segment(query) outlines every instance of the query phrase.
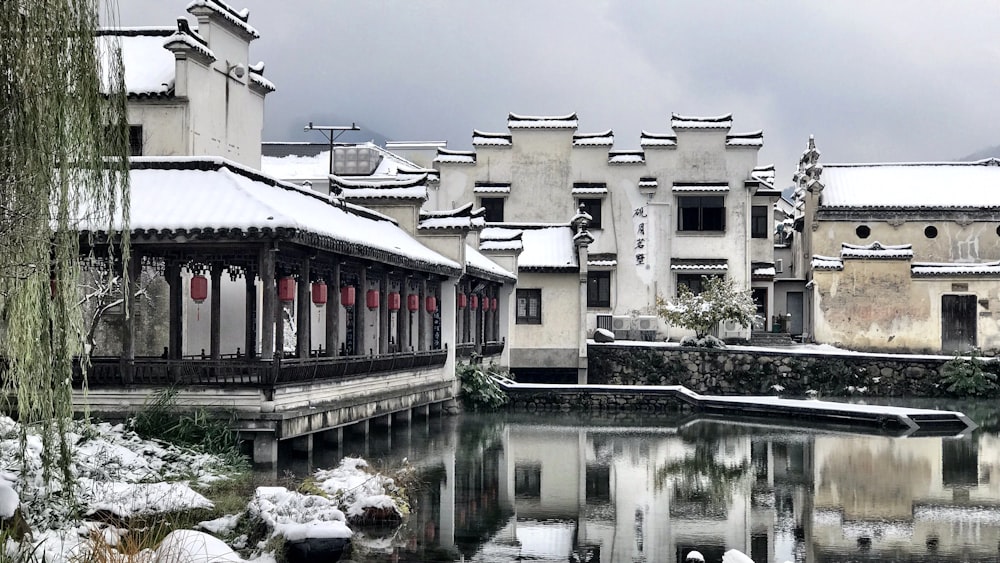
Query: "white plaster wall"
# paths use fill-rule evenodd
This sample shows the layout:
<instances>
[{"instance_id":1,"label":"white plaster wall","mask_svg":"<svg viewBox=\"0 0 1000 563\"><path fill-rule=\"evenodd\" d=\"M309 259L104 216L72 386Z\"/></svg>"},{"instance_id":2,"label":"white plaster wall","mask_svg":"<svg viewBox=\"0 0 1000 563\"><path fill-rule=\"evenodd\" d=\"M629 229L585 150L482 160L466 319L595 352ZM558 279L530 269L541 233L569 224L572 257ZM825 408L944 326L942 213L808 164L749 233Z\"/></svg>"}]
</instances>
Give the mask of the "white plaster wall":
<instances>
[{"instance_id":1,"label":"white plaster wall","mask_svg":"<svg viewBox=\"0 0 1000 563\"><path fill-rule=\"evenodd\" d=\"M813 237L813 254L839 257L842 243L867 245L877 241L884 245L913 244L914 261L941 262L972 262L1000 260L1000 236L997 232L998 222L979 221L962 224L955 221L908 221L895 226L885 221L871 221L867 220L845 221L822 220L818 224L818 228ZM859 225L867 225L871 235L863 239L856 234ZM924 231L927 226L934 226L939 234L932 239L925 236Z\"/></svg>"},{"instance_id":2,"label":"white plaster wall","mask_svg":"<svg viewBox=\"0 0 1000 563\"><path fill-rule=\"evenodd\" d=\"M128 120L131 125L143 125L143 156L175 156L190 155L187 132L188 117L186 110L186 104L175 100L168 102L131 100L128 105Z\"/></svg>"},{"instance_id":3,"label":"white plaster wall","mask_svg":"<svg viewBox=\"0 0 1000 563\"><path fill-rule=\"evenodd\" d=\"M574 273L567 274L522 272L519 277L518 289L541 289L541 324L517 324L515 328L516 334L515 347L521 349L546 349L559 348L577 350L580 318L579 287L579 276Z\"/></svg>"}]
</instances>

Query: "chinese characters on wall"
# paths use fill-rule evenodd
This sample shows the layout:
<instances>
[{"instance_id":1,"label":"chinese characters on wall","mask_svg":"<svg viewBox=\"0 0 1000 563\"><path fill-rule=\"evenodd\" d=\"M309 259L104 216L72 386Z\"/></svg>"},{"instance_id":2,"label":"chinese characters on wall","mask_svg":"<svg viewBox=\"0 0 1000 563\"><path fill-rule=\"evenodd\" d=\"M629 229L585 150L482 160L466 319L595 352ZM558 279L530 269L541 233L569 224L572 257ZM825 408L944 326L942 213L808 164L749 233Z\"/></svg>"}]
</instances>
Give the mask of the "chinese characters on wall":
<instances>
[{"instance_id":1,"label":"chinese characters on wall","mask_svg":"<svg viewBox=\"0 0 1000 563\"><path fill-rule=\"evenodd\" d=\"M645 206L635 208L633 215L633 220L635 231L634 256L636 265L647 265L647 211Z\"/></svg>"}]
</instances>

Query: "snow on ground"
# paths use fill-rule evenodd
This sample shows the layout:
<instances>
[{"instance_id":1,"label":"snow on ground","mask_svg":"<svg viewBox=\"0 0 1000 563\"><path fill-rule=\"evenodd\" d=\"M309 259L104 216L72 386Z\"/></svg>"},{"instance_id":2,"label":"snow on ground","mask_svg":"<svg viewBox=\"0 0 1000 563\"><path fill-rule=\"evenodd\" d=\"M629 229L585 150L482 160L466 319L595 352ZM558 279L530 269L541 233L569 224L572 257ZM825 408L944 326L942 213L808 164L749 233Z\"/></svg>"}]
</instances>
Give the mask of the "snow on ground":
<instances>
[{"instance_id":1,"label":"snow on ground","mask_svg":"<svg viewBox=\"0 0 1000 563\"><path fill-rule=\"evenodd\" d=\"M49 487L42 481L41 458L44 447L36 429L29 428L25 453L27 471L21 466L20 425L8 417L0 416L0 518L9 518L19 507L33 530L30 549L34 549L36 557L52 563L63 563L79 557L90 547L88 539L97 533L110 547L117 544L124 530L74 517L79 514L87 516L106 511L124 518L213 507L211 502L193 489L224 478L231 469L220 458L151 440L144 440L123 425L71 421L67 436L73 455L71 471L75 477L74 502L64 493L59 471L55 470ZM391 509L401 516L409 510L405 503L396 503L389 495L397 490L393 479L369 472L364 459L346 457L336 469L316 471L311 482L322 494L306 494L279 487L259 487L246 512L267 522L275 534L290 540L310 538L349 538L354 534L347 524L348 516L361 516L367 508ZM226 543L210 534L192 530L175 530L154 550L145 551L136 561L244 562ZM242 515L234 514L199 523L199 528L221 536L232 535ZM274 555L262 552L253 562L273 563ZM0 548L11 549L14 543Z\"/></svg>"},{"instance_id":2,"label":"snow on ground","mask_svg":"<svg viewBox=\"0 0 1000 563\"><path fill-rule=\"evenodd\" d=\"M905 354L865 352L844 349L828 344L797 344L789 346L773 347L738 345L728 344L725 349L732 351L761 352L796 353L814 355L849 356L862 356L876 358L940 359L953 359L954 355L912 354ZM672 341L668 342L627 340L617 340L613 342L605 343L603 345L618 345L644 347L679 347L681 343ZM602 345L590 338L588 344Z\"/></svg>"}]
</instances>

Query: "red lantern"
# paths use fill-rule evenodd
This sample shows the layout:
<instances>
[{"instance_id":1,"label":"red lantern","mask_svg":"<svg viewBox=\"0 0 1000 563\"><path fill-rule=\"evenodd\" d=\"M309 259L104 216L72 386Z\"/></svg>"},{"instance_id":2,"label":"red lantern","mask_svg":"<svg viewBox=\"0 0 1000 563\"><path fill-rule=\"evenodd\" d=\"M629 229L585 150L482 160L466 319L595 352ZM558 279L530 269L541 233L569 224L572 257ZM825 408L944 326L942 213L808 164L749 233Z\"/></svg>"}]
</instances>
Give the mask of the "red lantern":
<instances>
[{"instance_id":1,"label":"red lantern","mask_svg":"<svg viewBox=\"0 0 1000 563\"><path fill-rule=\"evenodd\" d=\"M296 283L293 277L284 277L279 279L278 288L278 292L279 300L283 302L293 302L295 298Z\"/></svg>"},{"instance_id":2,"label":"red lantern","mask_svg":"<svg viewBox=\"0 0 1000 563\"><path fill-rule=\"evenodd\" d=\"M366 306L370 309L377 309L379 305L379 291L372 289L367 291L366 296Z\"/></svg>"},{"instance_id":3,"label":"red lantern","mask_svg":"<svg viewBox=\"0 0 1000 563\"><path fill-rule=\"evenodd\" d=\"M496 298L492 298L491 303L491 310L493 311L497 311L498 307L498 299Z\"/></svg>"},{"instance_id":4,"label":"red lantern","mask_svg":"<svg viewBox=\"0 0 1000 563\"><path fill-rule=\"evenodd\" d=\"M419 308L419 295L415 294L409 294L407 301L407 307L410 312L416 312Z\"/></svg>"},{"instance_id":5,"label":"red lantern","mask_svg":"<svg viewBox=\"0 0 1000 563\"><path fill-rule=\"evenodd\" d=\"M436 296L427 296L425 302L425 308L428 313L434 313L436 310Z\"/></svg>"},{"instance_id":6,"label":"red lantern","mask_svg":"<svg viewBox=\"0 0 1000 563\"><path fill-rule=\"evenodd\" d=\"M196 275L191 278L190 291L192 300L199 304L203 302L207 298L208 288L208 281L206 277L201 275Z\"/></svg>"},{"instance_id":7,"label":"red lantern","mask_svg":"<svg viewBox=\"0 0 1000 563\"><path fill-rule=\"evenodd\" d=\"M349 308L354 306L355 302L355 286L345 286L341 288L341 303L345 308Z\"/></svg>"},{"instance_id":8,"label":"red lantern","mask_svg":"<svg viewBox=\"0 0 1000 563\"><path fill-rule=\"evenodd\" d=\"M313 303L319 306L323 306L327 303L328 291L326 283L321 281L313 282L311 289Z\"/></svg>"},{"instance_id":9,"label":"red lantern","mask_svg":"<svg viewBox=\"0 0 1000 563\"><path fill-rule=\"evenodd\" d=\"M467 296L463 293L458 295L457 300L458 308L463 310L466 306L467 302Z\"/></svg>"},{"instance_id":10,"label":"red lantern","mask_svg":"<svg viewBox=\"0 0 1000 563\"><path fill-rule=\"evenodd\" d=\"M390 311L398 311L401 306L401 298L400 293L396 292L390 292L388 296L388 307Z\"/></svg>"},{"instance_id":11,"label":"red lantern","mask_svg":"<svg viewBox=\"0 0 1000 563\"><path fill-rule=\"evenodd\" d=\"M470 297L470 309L474 310L478 308L479 306L478 295L474 294L473 293Z\"/></svg>"}]
</instances>

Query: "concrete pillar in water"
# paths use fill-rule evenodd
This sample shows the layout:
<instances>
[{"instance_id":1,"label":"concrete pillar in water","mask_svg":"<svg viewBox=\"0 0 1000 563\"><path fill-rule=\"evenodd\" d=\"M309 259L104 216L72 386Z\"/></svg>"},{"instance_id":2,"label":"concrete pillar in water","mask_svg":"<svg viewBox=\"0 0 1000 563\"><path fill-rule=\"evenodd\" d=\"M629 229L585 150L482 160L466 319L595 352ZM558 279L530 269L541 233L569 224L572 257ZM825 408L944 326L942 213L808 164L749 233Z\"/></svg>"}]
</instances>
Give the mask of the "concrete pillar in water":
<instances>
[{"instance_id":1,"label":"concrete pillar in water","mask_svg":"<svg viewBox=\"0 0 1000 563\"><path fill-rule=\"evenodd\" d=\"M266 466L276 466L278 455L278 441L274 433L268 432L260 432L254 435L253 446L253 460L255 465Z\"/></svg>"},{"instance_id":2,"label":"concrete pillar in water","mask_svg":"<svg viewBox=\"0 0 1000 563\"><path fill-rule=\"evenodd\" d=\"M295 453L303 453L309 456L312 456L314 441L313 434L307 434L292 439L292 448Z\"/></svg>"}]
</instances>

